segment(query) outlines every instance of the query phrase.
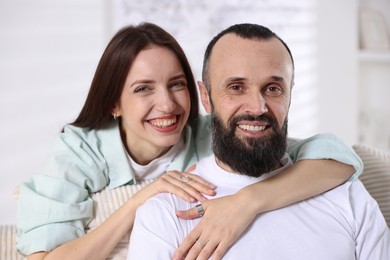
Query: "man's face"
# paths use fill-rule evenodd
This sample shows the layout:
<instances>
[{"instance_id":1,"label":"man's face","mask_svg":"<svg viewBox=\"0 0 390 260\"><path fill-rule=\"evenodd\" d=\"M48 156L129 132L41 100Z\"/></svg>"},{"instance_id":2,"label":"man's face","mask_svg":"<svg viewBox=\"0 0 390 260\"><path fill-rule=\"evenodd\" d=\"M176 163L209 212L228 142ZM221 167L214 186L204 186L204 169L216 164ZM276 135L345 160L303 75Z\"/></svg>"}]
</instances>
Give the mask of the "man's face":
<instances>
[{"instance_id":1,"label":"man's face","mask_svg":"<svg viewBox=\"0 0 390 260\"><path fill-rule=\"evenodd\" d=\"M200 87L202 101L207 112L212 112L213 120L213 138L214 151L218 159L231 170L245 174L255 176L274 169L283 155L286 147L287 119L291 95L291 88L293 72L293 67L291 59L283 44L278 39L262 40L241 38L233 34L227 34L218 40L211 53L209 68L209 81L211 89L211 94L209 98L204 88ZM246 170L232 161L242 161L243 165L250 164Z\"/></svg>"}]
</instances>

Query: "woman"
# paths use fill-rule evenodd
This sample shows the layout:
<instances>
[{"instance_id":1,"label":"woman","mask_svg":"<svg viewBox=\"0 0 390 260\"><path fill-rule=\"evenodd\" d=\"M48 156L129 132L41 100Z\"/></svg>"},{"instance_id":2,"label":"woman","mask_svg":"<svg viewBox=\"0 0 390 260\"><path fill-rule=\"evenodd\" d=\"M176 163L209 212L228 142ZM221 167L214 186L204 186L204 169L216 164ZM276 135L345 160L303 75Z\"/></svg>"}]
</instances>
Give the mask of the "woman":
<instances>
[{"instance_id":1,"label":"woman","mask_svg":"<svg viewBox=\"0 0 390 260\"><path fill-rule=\"evenodd\" d=\"M190 255L210 256L213 252L197 251L192 242L202 234L210 234L210 242L216 250L214 257L219 258L249 224L255 214L281 207L317 194L334 187L348 179L354 171L352 165L360 172L362 167L360 160L353 152L331 136L321 136L299 142L289 147L289 153L295 161L300 161L286 173L275 179L253 185L230 197L206 201L202 194L214 195L214 186L194 175L180 173L206 155L210 154L210 135L208 128L208 117L198 117L198 101L194 79L186 56L174 38L156 25L146 23L138 26L130 26L119 31L108 45L98 65L87 99L79 116L72 124L65 126L55 145L44 174L32 177L29 181L21 185L19 203L17 248L30 259L105 259L113 250L123 236L131 230L136 209L147 199L160 192L171 192L189 201L199 200L205 208L204 219L209 220L201 223L184 242L177 253L179 257L189 250ZM112 189L155 178L159 178L132 196L97 228L85 235L85 228L93 217L94 207L91 196L106 188ZM227 212L224 206L244 200L248 208L240 208L238 212ZM217 223L222 219L233 225L229 226L230 236L219 237L228 227ZM177 213L184 218L197 217L198 213L191 211ZM324 152L314 148L317 143L329 143ZM304 159L330 158L341 162L329 160L305 161ZM262 199L252 200L255 196ZM310 187L305 186L310 181Z\"/></svg>"}]
</instances>

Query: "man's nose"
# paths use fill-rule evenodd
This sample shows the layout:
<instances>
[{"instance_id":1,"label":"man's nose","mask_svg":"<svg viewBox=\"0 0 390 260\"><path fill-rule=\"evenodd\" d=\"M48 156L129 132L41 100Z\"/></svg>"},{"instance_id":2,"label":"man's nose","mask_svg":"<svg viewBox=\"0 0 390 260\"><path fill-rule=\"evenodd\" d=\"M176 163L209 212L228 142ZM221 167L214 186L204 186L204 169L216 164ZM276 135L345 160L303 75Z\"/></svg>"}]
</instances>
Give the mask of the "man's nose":
<instances>
[{"instance_id":1,"label":"man's nose","mask_svg":"<svg viewBox=\"0 0 390 260\"><path fill-rule=\"evenodd\" d=\"M261 93L248 93L247 100L246 98L246 103L244 106L245 112L249 114L260 115L261 115L268 112L268 109L266 101Z\"/></svg>"}]
</instances>

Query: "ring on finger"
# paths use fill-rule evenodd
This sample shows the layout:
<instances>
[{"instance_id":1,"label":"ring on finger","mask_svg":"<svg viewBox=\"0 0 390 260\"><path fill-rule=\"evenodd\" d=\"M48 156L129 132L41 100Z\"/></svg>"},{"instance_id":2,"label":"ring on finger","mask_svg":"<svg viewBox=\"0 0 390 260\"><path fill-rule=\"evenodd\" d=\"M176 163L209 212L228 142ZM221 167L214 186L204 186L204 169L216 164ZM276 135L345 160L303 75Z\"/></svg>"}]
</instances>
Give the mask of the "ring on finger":
<instances>
[{"instance_id":1,"label":"ring on finger","mask_svg":"<svg viewBox=\"0 0 390 260\"><path fill-rule=\"evenodd\" d=\"M198 216L198 217L202 217L203 216L205 211L202 205L203 204L199 204L195 206L197 208Z\"/></svg>"},{"instance_id":2,"label":"ring on finger","mask_svg":"<svg viewBox=\"0 0 390 260\"><path fill-rule=\"evenodd\" d=\"M197 244L202 248L205 246L198 240L196 240L195 243Z\"/></svg>"},{"instance_id":3,"label":"ring on finger","mask_svg":"<svg viewBox=\"0 0 390 260\"><path fill-rule=\"evenodd\" d=\"M184 183L188 183L191 179L189 176L185 175L181 175L179 179L180 181Z\"/></svg>"}]
</instances>

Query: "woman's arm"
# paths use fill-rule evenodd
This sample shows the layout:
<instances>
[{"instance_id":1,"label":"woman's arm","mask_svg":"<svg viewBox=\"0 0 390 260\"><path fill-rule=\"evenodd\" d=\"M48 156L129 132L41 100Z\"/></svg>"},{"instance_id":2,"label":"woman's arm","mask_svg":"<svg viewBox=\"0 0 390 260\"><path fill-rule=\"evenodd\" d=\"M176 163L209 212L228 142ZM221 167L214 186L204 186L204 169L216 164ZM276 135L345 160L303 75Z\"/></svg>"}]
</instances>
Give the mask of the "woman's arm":
<instances>
[{"instance_id":1,"label":"woman's arm","mask_svg":"<svg viewBox=\"0 0 390 260\"><path fill-rule=\"evenodd\" d=\"M109 254L124 235L129 231L133 224L135 212L139 202L137 202L136 198L130 198L124 205L115 212L104 222L99 227L83 236L62 245L50 252L39 252L28 256L28 260L53 259L106 259Z\"/></svg>"},{"instance_id":2,"label":"woman's arm","mask_svg":"<svg viewBox=\"0 0 390 260\"><path fill-rule=\"evenodd\" d=\"M360 158L348 147L332 135L320 135L305 140L290 142L289 153L297 162L283 173L247 187L243 189L234 195L207 201L202 203L205 213L201 221L182 243L176 252L174 258L180 259L187 254L188 259L199 257L203 259L212 255L214 259L220 259L226 251L239 237L258 214L283 207L308 198L318 195L343 183L355 173L360 174L363 168ZM196 208L191 210L176 212L179 217L189 219L198 217ZM206 246L202 247L194 246L194 242L199 239ZM317 158L332 158L322 160Z\"/></svg>"},{"instance_id":3,"label":"woman's arm","mask_svg":"<svg viewBox=\"0 0 390 260\"><path fill-rule=\"evenodd\" d=\"M168 192L176 194L179 197L188 201L206 201L201 193L212 195L216 194L214 190L215 186L209 183L198 176L186 173L188 182L184 182L180 181L181 172L170 171L135 194L122 206L108 218L98 227L92 231L78 238L68 242L56 248L50 252L40 252L32 254L28 258L29 260L52 259L106 259L125 234L130 230L133 225L135 216L136 209L149 198L161 192Z\"/></svg>"}]
</instances>

